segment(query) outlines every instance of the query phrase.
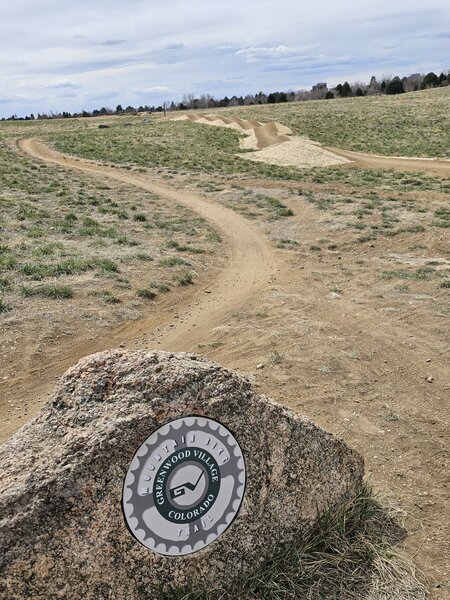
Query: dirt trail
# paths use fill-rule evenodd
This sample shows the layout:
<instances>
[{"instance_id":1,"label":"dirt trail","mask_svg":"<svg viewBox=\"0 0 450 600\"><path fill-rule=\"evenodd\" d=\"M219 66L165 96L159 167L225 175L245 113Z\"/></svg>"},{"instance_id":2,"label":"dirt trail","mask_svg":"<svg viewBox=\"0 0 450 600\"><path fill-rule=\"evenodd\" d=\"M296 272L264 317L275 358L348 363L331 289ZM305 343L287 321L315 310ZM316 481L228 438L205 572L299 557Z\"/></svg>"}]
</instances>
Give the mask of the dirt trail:
<instances>
[{"instance_id":1,"label":"dirt trail","mask_svg":"<svg viewBox=\"0 0 450 600\"><path fill-rule=\"evenodd\" d=\"M134 341L144 333L154 338L153 347L170 351L193 351L205 339L212 328L222 325L227 317L239 309L265 289L280 269L279 262L269 240L259 228L235 212L214 202L164 185L144 175L124 173L118 169L63 155L50 148L36 138L20 140L20 149L29 155L47 162L89 173L96 177L109 178L140 187L161 197L187 206L209 222L220 234L223 240L226 257L225 266L207 282L207 287L183 290L174 298L162 301L158 306L157 313L140 320L124 324L95 337L81 337L62 348L58 345L54 352L46 355L38 368L18 375L14 380L10 380L0 395L12 399L17 403L33 395L35 405L42 404L53 387L55 379L84 355ZM0 427L0 437L6 439L28 419L23 416L5 426ZM178 312L180 317L174 320L174 315Z\"/></svg>"},{"instance_id":2,"label":"dirt trail","mask_svg":"<svg viewBox=\"0 0 450 600\"><path fill-rule=\"evenodd\" d=\"M365 168L392 169L403 171L425 172L443 177L450 177L450 160L446 159L411 157L386 156L366 153L355 152L333 147L325 148L333 153L348 159L352 163Z\"/></svg>"}]
</instances>

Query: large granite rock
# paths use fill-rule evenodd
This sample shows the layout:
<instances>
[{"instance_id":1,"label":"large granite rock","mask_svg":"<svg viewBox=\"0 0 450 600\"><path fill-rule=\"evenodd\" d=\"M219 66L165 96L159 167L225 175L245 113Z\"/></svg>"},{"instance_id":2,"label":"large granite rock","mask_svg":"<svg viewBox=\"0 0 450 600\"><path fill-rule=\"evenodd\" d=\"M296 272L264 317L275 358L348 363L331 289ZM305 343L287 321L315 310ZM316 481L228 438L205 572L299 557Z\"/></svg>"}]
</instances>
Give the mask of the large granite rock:
<instances>
[{"instance_id":1,"label":"large granite rock","mask_svg":"<svg viewBox=\"0 0 450 600\"><path fill-rule=\"evenodd\" d=\"M216 364L194 355L151 352L110 351L85 358L62 377L52 397L42 411L0 449L2 489L0 495L0 597L5 599L24 598L105 599L155 599L162 588L167 592L186 585L204 589L227 584L272 556L277 549L301 536L323 512L356 495L361 488L364 467L360 456L309 420L266 398L255 394L248 381ZM148 549L134 539L125 525L121 504L124 477L136 450L161 424L184 415L205 415L220 422L232 431L242 450L246 462L247 484L240 513L222 535L203 550L184 557L163 556Z\"/></svg>"}]
</instances>

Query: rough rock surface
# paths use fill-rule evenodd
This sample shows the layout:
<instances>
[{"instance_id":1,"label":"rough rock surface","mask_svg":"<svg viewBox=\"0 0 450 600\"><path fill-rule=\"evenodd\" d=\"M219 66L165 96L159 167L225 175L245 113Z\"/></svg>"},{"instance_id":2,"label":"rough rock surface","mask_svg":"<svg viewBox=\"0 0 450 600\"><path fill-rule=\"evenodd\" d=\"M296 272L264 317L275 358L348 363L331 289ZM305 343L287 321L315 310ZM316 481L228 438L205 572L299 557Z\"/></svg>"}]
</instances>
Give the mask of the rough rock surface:
<instances>
[{"instance_id":1,"label":"rough rock surface","mask_svg":"<svg viewBox=\"0 0 450 600\"><path fill-rule=\"evenodd\" d=\"M156 599L162 586L167 592L179 586L192 585L203 589L226 584L272 556L277 549L299 537L326 510L353 496L360 490L363 473L362 459L344 444L305 418L255 393L247 380L195 355L151 352L110 351L85 358L63 376L49 402L40 413L0 449L2 488L0 495L0 597L6 599L20 598L111 599ZM121 508L122 487L125 474L135 451L154 430L171 419L191 414L204 415L221 422L233 432L244 452L247 472L247 486L241 513L220 538L201 551L185 557L166 557L155 554L138 543L127 530Z\"/></svg>"}]
</instances>

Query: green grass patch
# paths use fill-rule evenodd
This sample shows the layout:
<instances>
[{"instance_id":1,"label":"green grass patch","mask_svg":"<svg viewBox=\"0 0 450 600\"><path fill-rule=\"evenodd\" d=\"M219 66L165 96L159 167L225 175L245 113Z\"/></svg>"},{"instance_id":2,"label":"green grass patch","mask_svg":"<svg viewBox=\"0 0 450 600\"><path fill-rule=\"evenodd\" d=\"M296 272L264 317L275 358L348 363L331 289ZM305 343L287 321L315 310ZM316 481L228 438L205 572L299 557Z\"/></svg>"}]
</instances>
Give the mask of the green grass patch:
<instances>
[{"instance_id":1,"label":"green grass patch","mask_svg":"<svg viewBox=\"0 0 450 600\"><path fill-rule=\"evenodd\" d=\"M432 224L437 227L447 228L450 227L450 209L445 208L441 207L434 212L435 219Z\"/></svg>"},{"instance_id":2,"label":"green grass patch","mask_svg":"<svg viewBox=\"0 0 450 600\"><path fill-rule=\"evenodd\" d=\"M178 275L177 280L179 285L182 286L187 286L194 283L194 273L191 271L186 271Z\"/></svg>"},{"instance_id":3,"label":"green grass patch","mask_svg":"<svg viewBox=\"0 0 450 600\"><path fill-rule=\"evenodd\" d=\"M2 292L6 292L11 291L12 287L11 281L6 277L0 277L0 291Z\"/></svg>"},{"instance_id":4,"label":"green grass patch","mask_svg":"<svg viewBox=\"0 0 450 600\"><path fill-rule=\"evenodd\" d=\"M21 266L20 270L22 274L34 280L41 280L50 277L58 277L66 275L78 275L90 270L98 269L100 273L115 273L119 272L119 267L115 262L109 259L91 259L72 258L53 264L33 263L26 263Z\"/></svg>"},{"instance_id":5,"label":"green grass patch","mask_svg":"<svg viewBox=\"0 0 450 600\"><path fill-rule=\"evenodd\" d=\"M43 297L58 300L69 299L73 298L73 290L70 286L64 285L44 285L36 287L24 286L20 287L21 295L26 298L35 297Z\"/></svg>"},{"instance_id":6,"label":"green grass patch","mask_svg":"<svg viewBox=\"0 0 450 600\"><path fill-rule=\"evenodd\" d=\"M205 252L205 250L201 248L191 247L193 246L185 245L181 244L175 240L169 240L165 245L165 247L172 249L174 249L179 252L189 252L195 254L201 254Z\"/></svg>"},{"instance_id":7,"label":"green grass patch","mask_svg":"<svg viewBox=\"0 0 450 600\"><path fill-rule=\"evenodd\" d=\"M151 300L155 299L157 295L154 291L150 289L145 288L143 289L139 289L136 291L136 295L141 298L147 300Z\"/></svg>"},{"instance_id":8,"label":"green grass patch","mask_svg":"<svg viewBox=\"0 0 450 600\"><path fill-rule=\"evenodd\" d=\"M9 304L2 298L0 296L0 313L5 313L12 309L11 308Z\"/></svg>"},{"instance_id":9,"label":"green grass patch","mask_svg":"<svg viewBox=\"0 0 450 600\"><path fill-rule=\"evenodd\" d=\"M97 297L104 301L106 304L110 304L114 305L116 304L120 304L121 302L120 298L116 297L110 290L100 290L102 291L97 291L91 292L91 296Z\"/></svg>"},{"instance_id":10,"label":"green grass patch","mask_svg":"<svg viewBox=\"0 0 450 600\"><path fill-rule=\"evenodd\" d=\"M435 269L428 267L424 267L415 270L415 271L408 270L386 271L382 272L382 278L387 279L395 279L418 280L429 280L435 273Z\"/></svg>"},{"instance_id":11,"label":"green grass patch","mask_svg":"<svg viewBox=\"0 0 450 600\"><path fill-rule=\"evenodd\" d=\"M10 251L6 251L2 254L0 250L0 272L2 272L15 269L17 265L17 259L15 255Z\"/></svg>"},{"instance_id":12,"label":"green grass patch","mask_svg":"<svg viewBox=\"0 0 450 600\"><path fill-rule=\"evenodd\" d=\"M167 266L172 267L182 265L190 266L190 262L184 259L177 257L170 257L159 260L158 264L162 266Z\"/></svg>"},{"instance_id":13,"label":"green grass patch","mask_svg":"<svg viewBox=\"0 0 450 600\"><path fill-rule=\"evenodd\" d=\"M394 546L403 538L405 533L375 499L370 490L366 489L358 497L323 516L315 527L304 536L285 548L274 550L274 558L226 589L195 590L187 588L168 593L160 592L158 600L361 600L365 598L374 598L394 600L424 600L426 596L425 588L416 578L414 568L408 559L396 551Z\"/></svg>"},{"instance_id":14,"label":"green grass patch","mask_svg":"<svg viewBox=\"0 0 450 600\"><path fill-rule=\"evenodd\" d=\"M170 291L170 287L167 283L151 281L148 286L149 288L156 289L160 292L163 293L167 293Z\"/></svg>"}]
</instances>

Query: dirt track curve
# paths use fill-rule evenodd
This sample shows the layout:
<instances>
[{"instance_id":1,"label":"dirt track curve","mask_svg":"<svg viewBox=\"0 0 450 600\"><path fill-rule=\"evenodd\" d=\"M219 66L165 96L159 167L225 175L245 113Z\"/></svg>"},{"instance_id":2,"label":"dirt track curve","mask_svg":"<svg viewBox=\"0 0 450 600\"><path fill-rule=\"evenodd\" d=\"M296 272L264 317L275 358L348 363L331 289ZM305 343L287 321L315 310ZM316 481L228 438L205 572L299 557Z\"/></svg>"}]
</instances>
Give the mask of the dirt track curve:
<instances>
[{"instance_id":1,"label":"dirt track curve","mask_svg":"<svg viewBox=\"0 0 450 600\"><path fill-rule=\"evenodd\" d=\"M407 171L424 172L442 177L450 177L450 160L446 159L411 157L386 156L367 153L355 152L333 147L326 147L325 149L337 155L348 159L352 163L364 168L391 169L402 171Z\"/></svg>"},{"instance_id":2,"label":"dirt track curve","mask_svg":"<svg viewBox=\"0 0 450 600\"><path fill-rule=\"evenodd\" d=\"M269 240L259 228L235 212L213 201L163 185L144 175L124 173L117 169L63 155L50 148L35 137L19 141L20 149L32 157L67 168L76 169L100 178L108 178L136 186L153 193L162 198L182 204L194 211L209 222L220 234L223 240L226 259L224 267L202 286L183 291L174 298L161 301L157 313L136 321L118 326L93 340L88 338L75 340L64 350L52 355L45 356L38 370L18 374L15 380L10 380L9 396L18 402L30 396L39 397L41 404L53 387L55 379L83 356L136 339L143 332L154 332L155 345L160 349L171 351L193 351L214 327L222 325L226 318L267 287L280 269L277 258ZM13 433L22 423L12 422L5 431L1 428L0 432L2 439ZM178 310L182 318L174 320L173 315Z\"/></svg>"}]
</instances>

